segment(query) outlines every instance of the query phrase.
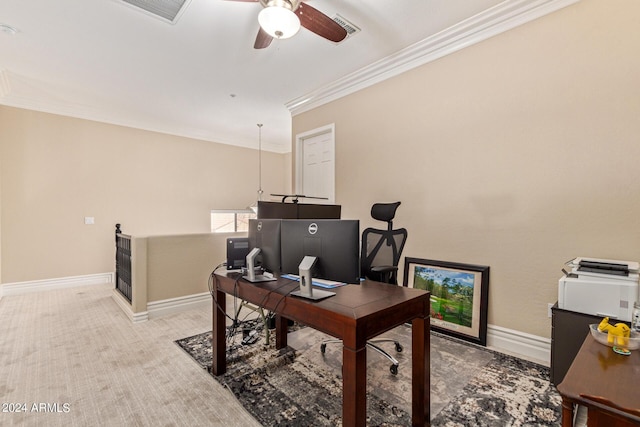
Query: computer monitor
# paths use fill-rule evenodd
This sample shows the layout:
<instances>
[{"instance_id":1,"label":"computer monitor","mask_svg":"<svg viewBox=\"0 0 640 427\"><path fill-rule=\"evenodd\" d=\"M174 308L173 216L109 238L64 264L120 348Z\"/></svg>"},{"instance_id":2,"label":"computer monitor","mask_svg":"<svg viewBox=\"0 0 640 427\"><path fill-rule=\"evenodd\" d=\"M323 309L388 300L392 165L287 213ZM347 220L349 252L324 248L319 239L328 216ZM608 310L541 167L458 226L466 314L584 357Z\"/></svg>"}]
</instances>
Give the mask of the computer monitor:
<instances>
[{"instance_id":1,"label":"computer monitor","mask_svg":"<svg viewBox=\"0 0 640 427\"><path fill-rule=\"evenodd\" d=\"M296 204L292 203L286 203L262 201L258 201L258 219L298 219L298 208Z\"/></svg>"},{"instance_id":2,"label":"computer monitor","mask_svg":"<svg viewBox=\"0 0 640 427\"><path fill-rule=\"evenodd\" d=\"M341 219L341 205L310 204L297 203L298 211L297 219Z\"/></svg>"},{"instance_id":3,"label":"computer monitor","mask_svg":"<svg viewBox=\"0 0 640 427\"><path fill-rule=\"evenodd\" d=\"M312 272L313 277L347 283L359 283L360 279L360 237L358 220L304 220L282 220L281 229L281 253L282 273L299 274L299 265L305 256L318 257Z\"/></svg>"},{"instance_id":4,"label":"computer monitor","mask_svg":"<svg viewBox=\"0 0 640 427\"><path fill-rule=\"evenodd\" d=\"M259 248L260 252L257 256L257 263L270 273L279 273L281 269L281 219L250 219L248 235L249 243L249 249Z\"/></svg>"},{"instance_id":5,"label":"computer monitor","mask_svg":"<svg viewBox=\"0 0 640 427\"><path fill-rule=\"evenodd\" d=\"M313 204L276 202L258 201L258 219L341 219L341 205Z\"/></svg>"}]
</instances>

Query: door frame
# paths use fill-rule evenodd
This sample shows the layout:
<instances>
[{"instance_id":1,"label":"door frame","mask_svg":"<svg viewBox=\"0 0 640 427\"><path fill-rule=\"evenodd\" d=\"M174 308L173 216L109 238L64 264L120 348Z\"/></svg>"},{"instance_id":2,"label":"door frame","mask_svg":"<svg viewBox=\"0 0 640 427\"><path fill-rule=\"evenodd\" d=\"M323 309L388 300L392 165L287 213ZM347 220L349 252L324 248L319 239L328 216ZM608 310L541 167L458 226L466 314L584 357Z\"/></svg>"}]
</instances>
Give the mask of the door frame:
<instances>
[{"instance_id":1,"label":"door frame","mask_svg":"<svg viewBox=\"0 0 640 427\"><path fill-rule=\"evenodd\" d=\"M335 122L327 125L301 133L296 135L295 142L296 155L295 170L295 186L294 193L299 194L302 190L302 180L304 161L302 148L305 140L314 137L325 134L330 134L330 143L332 147L332 154L333 156L331 166L330 181L331 194L328 201L325 203L335 204L335 163L336 159L335 146Z\"/></svg>"}]
</instances>

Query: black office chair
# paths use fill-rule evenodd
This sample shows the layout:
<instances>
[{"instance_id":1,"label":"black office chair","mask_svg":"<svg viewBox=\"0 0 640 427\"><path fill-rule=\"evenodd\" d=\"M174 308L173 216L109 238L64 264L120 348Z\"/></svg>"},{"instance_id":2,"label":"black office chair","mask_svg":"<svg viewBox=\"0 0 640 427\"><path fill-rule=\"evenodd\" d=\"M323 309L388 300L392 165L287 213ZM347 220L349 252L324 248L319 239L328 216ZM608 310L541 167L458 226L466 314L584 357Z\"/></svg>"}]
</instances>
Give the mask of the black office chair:
<instances>
[{"instance_id":1,"label":"black office chair","mask_svg":"<svg viewBox=\"0 0 640 427\"><path fill-rule=\"evenodd\" d=\"M393 221L397 209L401 202L393 203L375 203L371 209L371 215L374 219L387 222L387 229L366 228L362 233L361 254L361 275L366 278L392 285L397 285L397 274L399 261L408 235L406 228L393 229ZM397 352L402 352L403 348L397 340L380 338L367 341L367 346L385 357L392 362L390 372L395 375L398 371L399 362L377 344L384 342L393 342ZM321 353L325 353L327 343L340 343L342 341L334 339L321 342Z\"/></svg>"}]
</instances>

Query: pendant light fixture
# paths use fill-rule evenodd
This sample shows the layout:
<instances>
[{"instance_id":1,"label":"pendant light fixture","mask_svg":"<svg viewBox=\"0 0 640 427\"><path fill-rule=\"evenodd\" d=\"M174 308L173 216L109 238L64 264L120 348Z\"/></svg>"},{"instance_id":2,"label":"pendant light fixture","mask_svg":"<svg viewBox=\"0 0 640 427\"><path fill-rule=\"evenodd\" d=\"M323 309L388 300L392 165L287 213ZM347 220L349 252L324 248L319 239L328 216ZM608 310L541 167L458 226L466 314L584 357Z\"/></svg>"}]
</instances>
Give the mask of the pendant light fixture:
<instances>
[{"instance_id":1,"label":"pendant light fixture","mask_svg":"<svg viewBox=\"0 0 640 427\"><path fill-rule=\"evenodd\" d=\"M263 190L262 189L262 161L261 138L261 132L263 124L259 123L257 125L259 130L258 137L259 146L258 147L258 182L257 201L250 205L249 207L253 212L257 214L258 210L258 201L262 201Z\"/></svg>"},{"instance_id":2,"label":"pendant light fixture","mask_svg":"<svg viewBox=\"0 0 640 427\"><path fill-rule=\"evenodd\" d=\"M258 123L260 124L257 124L259 131L259 163L258 167L259 175L259 182L258 197L258 201L262 201L262 197L263 193L261 182L262 178L262 160L261 139L261 131L263 124Z\"/></svg>"}]
</instances>

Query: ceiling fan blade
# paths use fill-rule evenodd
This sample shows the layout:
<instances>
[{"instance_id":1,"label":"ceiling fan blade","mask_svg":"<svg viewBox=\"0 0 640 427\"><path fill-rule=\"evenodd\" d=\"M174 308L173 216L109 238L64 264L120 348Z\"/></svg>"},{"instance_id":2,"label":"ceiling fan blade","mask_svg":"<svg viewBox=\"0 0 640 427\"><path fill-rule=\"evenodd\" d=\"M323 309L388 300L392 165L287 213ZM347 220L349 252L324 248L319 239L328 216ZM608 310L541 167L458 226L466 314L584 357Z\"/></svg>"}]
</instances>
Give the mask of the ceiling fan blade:
<instances>
[{"instance_id":1,"label":"ceiling fan blade","mask_svg":"<svg viewBox=\"0 0 640 427\"><path fill-rule=\"evenodd\" d=\"M273 38L260 27L254 44L254 49L262 49L268 47L273 39Z\"/></svg>"},{"instance_id":2,"label":"ceiling fan blade","mask_svg":"<svg viewBox=\"0 0 640 427\"><path fill-rule=\"evenodd\" d=\"M299 18L302 26L307 29L324 38L334 42L339 42L345 39L347 35L346 30L333 20L323 13L305 3L301 3L295 12Z\"/></svg>"}]
</instances>

